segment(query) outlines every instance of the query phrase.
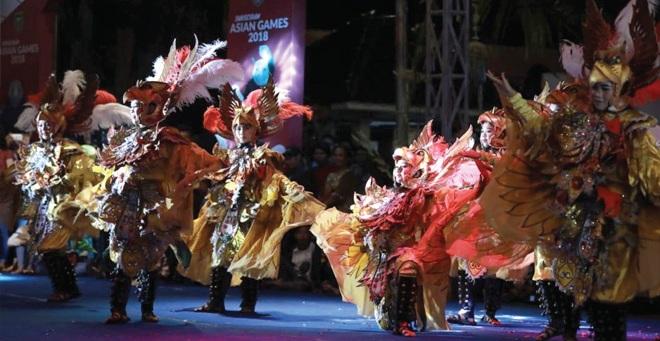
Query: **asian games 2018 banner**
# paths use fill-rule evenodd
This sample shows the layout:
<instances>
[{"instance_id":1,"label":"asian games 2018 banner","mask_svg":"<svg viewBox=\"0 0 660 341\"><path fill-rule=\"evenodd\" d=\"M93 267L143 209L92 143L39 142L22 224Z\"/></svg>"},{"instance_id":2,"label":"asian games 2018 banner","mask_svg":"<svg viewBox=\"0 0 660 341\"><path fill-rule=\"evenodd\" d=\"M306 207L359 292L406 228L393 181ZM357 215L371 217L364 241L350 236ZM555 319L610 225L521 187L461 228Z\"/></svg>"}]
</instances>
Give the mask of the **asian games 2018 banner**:
<instances>
[{"instance_id":1,"label":"asian games 2018 banner","mask_svg":"<svg viewBox=\"0 0 660 341\"><path fill-rule=\"evenodd\" d=\"M285 95L295 102L303 104L304 74L305 0L231 0L229 9L228 58L241 63L247 75L242 84L236 84L242 96L246 96L250 91L260 88L267 83L269 75L273 75L276 86L280 92L280 96ZM302 145L302 118L294 118L285 122L284 129L267 140L271 145L298 146Z\"/></svg>"},{"instance_id":2,"label":"asian games 2018 banner","mask_svg":"<svg viewBox=\"0 0 660 341\"><path fill-rule=\"evenodd\" d=\"M22 92L23 97L39 91L54 70L55 40L55 13L48 7L49 1L45 0L8 1L0 0L3 19L0 25L0 105L8 102L10 91L13 96L21 96L16 92Z\"/></svg>"}]
</instances>

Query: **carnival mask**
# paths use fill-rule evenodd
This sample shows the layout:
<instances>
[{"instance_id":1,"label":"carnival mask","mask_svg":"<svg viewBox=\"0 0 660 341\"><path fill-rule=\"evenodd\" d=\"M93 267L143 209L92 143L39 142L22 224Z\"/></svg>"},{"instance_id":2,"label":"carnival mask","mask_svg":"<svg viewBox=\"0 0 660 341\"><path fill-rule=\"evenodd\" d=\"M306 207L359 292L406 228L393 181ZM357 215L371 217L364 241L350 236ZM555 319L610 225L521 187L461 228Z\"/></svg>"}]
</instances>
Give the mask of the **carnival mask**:
<instances>
[{"instance_id":1,"label":"carnival mask","mask_svg":"<svg viewBox=\"0 0 660 341\"><path fill-rule=\"evenodd\" d=\"M165 118L168 108L167 102L173 95L170 91L168 83L149 81L147 82L139 82L134 86L128 89L124 95L124 102L130 102L132 120L137 124L149 127L155 125Z\"/></svg>"},{"instance_id":2,"label":"carnival mask","mask_svg":"<svg viewBox=\"0 0 660 341\"><path fill-rule=\"evenodd\" d=\"M393 178L395 186L411 189L420 186L424 181L428 173L428 164L429 156L425 150L412 150L406 147L395 149L393 157L395 163L393 171Z\"/></svg>"}]
</instances>

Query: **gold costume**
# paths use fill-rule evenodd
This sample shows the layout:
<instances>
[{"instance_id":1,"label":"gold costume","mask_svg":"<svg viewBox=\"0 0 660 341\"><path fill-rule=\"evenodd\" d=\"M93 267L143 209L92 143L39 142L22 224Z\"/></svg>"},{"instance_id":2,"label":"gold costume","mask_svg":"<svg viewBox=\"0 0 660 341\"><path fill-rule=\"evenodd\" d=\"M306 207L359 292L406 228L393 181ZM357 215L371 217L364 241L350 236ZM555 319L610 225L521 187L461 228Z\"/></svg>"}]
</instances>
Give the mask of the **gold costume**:
<instances>
[{"instance_id":1,"label":"gold costume","mask_svg":"<svg viewBox=\"0 0 660 341\"><path fill-rule=\"evenodd\" d=\"M100 182L101 176L93 170L95 154L89 155L79 144L67 139L63 139L52 144L41 142L35 142L19 150L19 160L16 165L16 181L34 202L36 207L30 228L30 233L33 237L32 246L36 252L45 252L65 249L69 240L81 238L85 234L96 235L96 231L91 228L90 221L83 215L79 213L82 191Z\"/></svg>"},{"instance_id":2,"label":"gold costume","mask_svg":"<svg viewBox=\"0 0 660 341\"><path fill-rule=\"evenodd\" d=\"M281 242L286 232L296 227L310 225L317 214L325 207L301 186L285 177L277 168L283 160L281 155L269 149L267 145L257 146L257 140L275 133L282 128L284 120L291 117L304 115L311 119L312 113L311 108L286 100L279 101L272 78L264 87L253 91L242 101L237 97L229 83L223 84L219 107L210 106L204 114L204 125L207 130L234 141L236 146L227 150L216 148L214 153L221 161L221 166L206 172L205 176L212 184L199 217L195 222L193 234L187 243L192 252L191 265L186 269L178 269L186 276L201 283L209 285L209 301L195 310L202 312L225 312L224 301L229 286L240 284L242 294L241 313L254 313L257 301L259 280L278 277Z\"/></svg>"},{"instance_id":3,"label":"gold costume","mask_svg":"<svg viewBox=\"0 0 660 341\"><path fill-rule=\"evenodd\" d=\"M188 241L192 256L191 265L186 269L179 269L185 276L204 284L209 284L212 267L224 267L234 275L234 285L242 276L256 279L277 278L279 270L280 245L285 233L298 226L312 225L316 215L324 208L323 204L314 198L300 186L287 178L274 166L281 161L281 155L264 146L253 148L233 148L228 151L216 150L216 155L227 165L246 164L247 168L232 166L224 168L211 177L216 183L210 190L205 203L198 217L195 221L192 235ZM234 204L235 196L239 198L236 211L231 211L230 207ZM231 219L234 223L228 224Z\"/></svg>"},{"instance_id":4,"label":"gold costume","mask_svg":"<svg viewBox=\"0 0 660 341\"><path fill-rule=\"evenodd\" d=\"M102 177L94 171L96 151L93 147L80 145L62 136L88 131L90 119L98 85L98 77L94 75L85 75L79 71L67 71L61 84L57 83L54 75L50 76L41 97L40 109L34 121L40 140L23 147L19 150L19 160L15 166L15 183L20 185L24 194L31 203L30 208L24 212L32 216L27 233L22 235L29 238L32 250L41 254L55 292L47 300L61 302L80 296L75 276L75 272L64 252L70 239L78 239L87 233L94 234L89 221L79 208L83 205L85 191L99 182Z\"/></svg>"},{"instance_id":5,"label":"gold costume","mask_svg":"<svg viewBox=\"0 0 660 341\"><path fill-rule=\"evenodd\" d=\"M548 279L551 274L561 287L575 295L576 303L580 304L591 298L598 301L618 303L629 301L639 292L656 291L660 288L660 278L655 271L649 271L652 259L660 253L660 231L657 208L660 191L660 153L655 144L655 139L646 129L655 125L655 120L644 114L630 109L600 118L575 110L581 107L578 99L564 104L563 112L552 115L546 115L518 95L510 99L513 111L521 124L513 124L509 130L513 132L509 151L495 168L494 179L485 190L482 201L489 221L502 235L512 239L528 241L532 245L541 244L537 250L536 279ZM593 221L592 235L581 238L580 257L591 261L589 269L579 268L575 257L555 251L556 243L565 237L578 238L585 220ZM584 194L600 199L605 206L591 218L579 198ZM595 245L602 242L604 252Z\"/></svg>"},{"instance_id":6,"label":"gold costume","mask_svg":"<svg viewBox=\"0 0 660 341\"><path fill-rule=\"evenodd\" d=\"M129 102L133 126L108 133L109 143L101 153L101 164L113 171L95 191L97 202L89 204L89 212L94 218L96 227L109 232L111 257L117 265L111 274L112 280L110 305L111 315L105 323L118 324L129 322L126 309L132 278L137 278L138 298L141 304L142 322L159 322L154 312L157 271L167 247L171 245L180 264L187 265L190 259L190 254L183 241L184 237L192 231L193 211L192 188L188 185L197 178L198 171L217 166L218 160L174 128L160 126L160 122L176 110L194 102L198 98L211 100L207 88L224 81L236 81L242 77L242 71L237 63L216 58L215 51L226 44L220 40L200 46L195 38L195 45L177 48L175 40L166 58L159 57L154 64L154 74L145 81L139 81L124 93L124 102Z\"/></svg>"},{"instance_id":7,"label":"gold costume","mask_svg":"<svg viewBox=\"0 0 660 341\"><path fill-rule=\"evenodd\" d=\"M176 129L171 128L149 129L145 130L136 127L128 130L122 129L109 136L110 143L101 154L102 163L114 171L107 172L105 179L89 193L87 207L95 227L101 230L110 232L110 254L112 261L117 263L128 276L136 276L140 270L154 271L159 265L161 258L169 245L181 240L181 235L191 234L192 228L193 212L191 191L177 186L188 177L192 176L196 170L208 167L219 162L202 149L182 136Z\"/></svg>"}]
</instances>

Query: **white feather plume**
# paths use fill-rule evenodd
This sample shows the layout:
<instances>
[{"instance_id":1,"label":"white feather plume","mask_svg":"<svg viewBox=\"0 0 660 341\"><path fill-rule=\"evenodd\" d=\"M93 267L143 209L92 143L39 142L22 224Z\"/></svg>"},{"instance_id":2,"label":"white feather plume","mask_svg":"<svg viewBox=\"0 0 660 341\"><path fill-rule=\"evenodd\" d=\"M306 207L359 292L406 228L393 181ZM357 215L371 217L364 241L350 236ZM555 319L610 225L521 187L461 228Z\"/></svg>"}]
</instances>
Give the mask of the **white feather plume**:
<instances>
[{"instance_id":1,"label":"white feather plume","mask_svg":"<svg viewBox=\"0 0 660 341\"><path fill-rule=\"evenodd\" d=\"M195 45L190 49L186 58L182 61L180 66L176 73L176 83L179 83L186 79L190 74L193 66L197 61L197 55L199 44L198 40L196 35L194 35Z\"/></svg>"},{"instance_id":2,"label":"white feather plume","mask_svg":"<svg viewBox=\"0 0 660 341\"><path fill-rule=\"evenodd\" d=\"M119 103L108 103L95 106L92 112L91 119L92 121L90 127L92 131L103 129L109 129L109 128L132 123L129 107Z\"/></svg>"},{"instance_id":3,"label":"white feather plume","mask_svg":"<svg viewBox=\"0 0 660 341\"><path fill-rule=\"evenodd\" d=\"M275 87L275 91L278 96L278 104L280 105L286 102L290 101L290 93L289 89L285 88L282 88L276 85Z\"/></svg>"},{"instance_id":4,"label":"white feather plume","mask_svg":"<svg viewBox=\"0 0 660 341\"><path fill-rule=\"evenodd\" d=\"M153 81L168 82L171 76L170 74L172 69L176 64L176 56L177 52L176 45L176 39L174 39L166 58L160 56L154 61L153 66L153 76L147 78L148 81Z\"/></svg>"},{"instance_id":5,"label":"white feather plume","mask_svg":"<svg viewBox=\"0 0 660 341\"><path fill-rule=\"evenodd\" d=\"M197 59L194 64L192 68L194 70L202 66L203 62L212 58L216 57L216 51L226 47L226 41L221 41L219 39L207 44L203 44L198 48L197 55Z\"/></svg>"},{"instance_id":6,"label":"white feather plume","mask_svg":"<svg viewBox=\"0 0 660 341\"><path fill-rule=\"evenodd\" d=\"M160 75L162 75L165 64L165 59L161 56L159 56L153 63L152 69L153 75L147 78L148 81L159 81L160 79Z\"/></svg>"},{"instance_id":7,"label":"white feather plume","mask_svg":"<svg viewBox=\"0 0 660 341\"><path fill-rule=\"evenodd\" d=\"M30 133L35 130L34 121L38 113L38 105L29 102L25 105L24 109L19 116L16 123L15 123L14 127L19 130L26 133Z\"/></svg>"},{"instance_id":8,"label":"white feather plume","mask_svg":"<svg viewBox=\"0 0 660 341\"><path fill-rule=\"evenodd\" d=\"M85 77L84 73L80 70L70 70L65 72L63 80L61 84L63 96L63 104L67 105L69 104L73 104L78 97L85 86Z\"/></svg>"},{"instance_id":9,"label":"white feather plume","mask_svg":"<svg viewBox=\"0 0 660 341\"><path fill-rule=\"evenodd\" d=\"M579 79L583 77L583 68L584 64L583 51L583 46L575 43L565 40L560 43L560 60L562 64L565 71L574 78Z\"/></svg>"},{"instance_id":10,"label":"white feather plume","mask_svg":"<svg viewBox=\"0 0 660 341\"><path fill-rule=\"evenodd\" d=\"M619 12L619 14L615 20L615 26L620 42L624 43L626 56L626 60L630 60L634 55L634 45L632 37L630 33L630 24L632 20L635 5L637 1L635 0L630 0L626 6ZM646 0L648 5L651 17L654 17L656 9L658 5L658 0Z\"/></svg>"},{"instance_id":11,"label":"white feather plume","mask_svg":"<svg viewBox=\"0 0 660 341\"><path fill-rule=\"evenodd\" d=\"M180 92L176 107L180 108L186 105L191 104L200 97L210 101L211 96L207 88L216 88L227 82L231 83L240 81L244 78L244 73L240 64L230 60L216 59L216 51L226 46L226 41L216 40L207 44L200 45L195 35L195 44L191 49L185 60L180 60L180 50L176 50L176 41L175 39L166 58L160 57L153 62L153 76L146 79L152 81L160 81L170 83L178 83L180 87Z\"/></svg>"},{"instance_id":12,"label":"white feather plume","mask_svg":"<svg viewBox=\"0 0 660 341\"><path fill-rule=\"evenodd\" d=\"M212 100L207 88L216 88L223 84L237 82L242 80L244 76L243 70L240 64L231 60L225 59L217 59L208 62L191 73L181 84L181 90L179 99L177 103L177 107L181 107L185 105L193 103L198 98L203 98Z\"/></svg>"}]
</instances>

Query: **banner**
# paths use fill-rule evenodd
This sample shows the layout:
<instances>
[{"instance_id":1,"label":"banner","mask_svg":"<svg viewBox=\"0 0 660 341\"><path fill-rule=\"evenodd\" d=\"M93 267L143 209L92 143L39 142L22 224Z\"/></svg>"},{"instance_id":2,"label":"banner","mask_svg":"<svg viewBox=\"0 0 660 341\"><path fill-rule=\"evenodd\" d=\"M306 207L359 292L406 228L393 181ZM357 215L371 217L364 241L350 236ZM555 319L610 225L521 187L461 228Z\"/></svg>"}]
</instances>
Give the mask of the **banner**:
<instances>
[{"instance_id":1,"label":"banner","mask_svg":"<svg viewBox=\"0 0 660 341\"><path fill-rule=\"evenodd\" d=\"M0 34L0 103L7 104L9 90L16 91L19 85L22 90L24 97L40 90L44 85L50 74L54 71L55 16L53 12L47 11L46 6L49 0L26 0L11 11L1 23Z\"/></svg>"},{"instance_id":2,"label":"banner","mask_svg":"<svg viewBox=\"0 0 660 341\"><path fill-rule=\"evenodd\" d=\"M231 0L229 10L228 57L242 64L246 76L242 84L237 84L242 96L246 96L249 92L265 85L271 73L281 96L286 95L293 101L303 104L304 82L304 72L305 0ZM302 146L302 118L293 118L285 122L284 128L277 134L267 139L271 146L278 144L286 146Z\"/></svg>"}]
</instances>

